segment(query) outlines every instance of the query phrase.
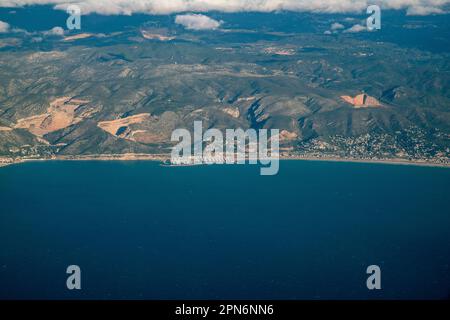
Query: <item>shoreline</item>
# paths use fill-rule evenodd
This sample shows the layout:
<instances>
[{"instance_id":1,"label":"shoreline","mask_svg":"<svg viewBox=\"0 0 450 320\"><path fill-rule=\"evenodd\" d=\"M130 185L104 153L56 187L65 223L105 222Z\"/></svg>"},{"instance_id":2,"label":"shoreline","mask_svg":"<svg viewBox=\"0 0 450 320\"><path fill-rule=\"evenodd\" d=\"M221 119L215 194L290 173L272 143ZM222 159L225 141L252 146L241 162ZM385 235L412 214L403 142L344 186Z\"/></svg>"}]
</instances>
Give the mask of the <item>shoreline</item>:
<instances>
[{"instance_id":1,"label":"shoreline","mask_svg":"<svg viewBox=\"0 0 450 320\"><path fill-rule=\"evenodd\" d=\"M450 163L440 163L421 161L417 160L415 161L411 161L403 159L391 158L393 159L376 159L378 160L370 159L364 159L342 158L332 157L328 158L316 157L280 157L280 160L293 161L317 161L330 162L353 163L378 164L393 165L405 165L425 167L429 167L450 168Z\"/></svg>"},{"instance_id":2,"label":"shoreline","mask_svg":"<svg viewBox=\"0 0 450 320\"><path fill-rule=\"evenodd\" d=\"M113 154L109 155L98 155L76 156L56 156L52 158L43 158L39 159L29 158L18 159L4 158L0 158L0 168L12 165L30 162L57 161L151 161L164 163L170 160L170 155L166 154ZM415 160L417 161L411 161L403 159L358 159L350 158L328 157L298 156L281 156L279 161L307 161L353 163L379 164L392 165L406 165L426 167L450 168L450 163L438 163ZM177 165L167 165L168 167Z\"/></svg>"}]
</instances>

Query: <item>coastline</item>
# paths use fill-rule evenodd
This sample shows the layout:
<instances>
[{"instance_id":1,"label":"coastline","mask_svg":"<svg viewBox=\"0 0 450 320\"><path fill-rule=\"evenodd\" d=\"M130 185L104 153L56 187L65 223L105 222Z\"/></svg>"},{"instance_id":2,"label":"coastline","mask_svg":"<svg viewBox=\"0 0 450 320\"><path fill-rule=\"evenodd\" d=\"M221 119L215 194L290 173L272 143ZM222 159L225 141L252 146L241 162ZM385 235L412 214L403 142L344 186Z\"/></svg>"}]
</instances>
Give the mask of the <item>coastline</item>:
<instances>
[{"instance_id":1,"label":"coastline","mask_svg":"<svg viewBox=\"0 0 450 320\"><path fill-rule=\"evenodd\" d=\"M169 154L130 154L111 154L76 156L55 156L51 158L22 158L18 159L6 158L0 158L0 168L16 164L30 162L53 161L151 161L164 163L171 160ZM426 167L450 168L450 163L438 163L421 160L412 161L408 160L395 158L389 159L360 159L350 158L328 157L300 156L280 156L280 161L314 161L331 162L354 163L379 164L392 165L406 165Z\"/></svg>"},{"instance_id":2,"label":"coastline","mask_svg":"<svg viewBox=\"0 0 450 320\"><path fill-rule=\"evenodd\" d=\"M399 158L383 159L360 159L350 158L328 157L317 157L289 156L284 157L280 157L280 160L305 161L315 161L332 162L355 163L377 164L394 165L406 165L426 167L431 167L450 168L450 163L443 163L429 162L422 160L417 160L413 161Z\"/></svg>"}]
</instances>

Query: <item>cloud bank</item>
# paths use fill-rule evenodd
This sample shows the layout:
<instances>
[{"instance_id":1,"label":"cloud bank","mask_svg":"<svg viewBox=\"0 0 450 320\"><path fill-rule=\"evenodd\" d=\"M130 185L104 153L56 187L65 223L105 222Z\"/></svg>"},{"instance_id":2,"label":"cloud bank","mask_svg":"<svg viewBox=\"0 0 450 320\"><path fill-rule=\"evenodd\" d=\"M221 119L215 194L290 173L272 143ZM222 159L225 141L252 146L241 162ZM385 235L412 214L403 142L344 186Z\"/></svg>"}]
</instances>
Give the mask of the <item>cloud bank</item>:
<instances>
[{"instance_id":1,"label":"cloud bank","mask_svg":"<svg viewBox=\"0 0 450 320\"><path fill-rule=\"evenodd\" d=\"M214 30L221 26L221 22L215 20L204 15L198 14L188 14L184 15L177 15L175 21L176 23L181 25L190 30Z\"/></svg>"},{"instance_id":2,"label":"cloud bank","mask_svg":"<svg viewBox=\"0 0 450 320\"><path fill-rule=\"evenodd\" d=\"M134 13L161 14L167 14L187 12L206 12L210 11L233 12L251 11L260 12L270 12L283 10L305 12L336 13L362 13L370 4L378 4L385 9L406 10L409 15L423 15L444 13L446 8L450 4L450 0L0 0L0 7L16 7L28 5L45 4L55 5L56 9L65 9L68 4L76 4L80 6L84 14L97 13L107 15L130 15Z\"/></svg>"}]
</instances>

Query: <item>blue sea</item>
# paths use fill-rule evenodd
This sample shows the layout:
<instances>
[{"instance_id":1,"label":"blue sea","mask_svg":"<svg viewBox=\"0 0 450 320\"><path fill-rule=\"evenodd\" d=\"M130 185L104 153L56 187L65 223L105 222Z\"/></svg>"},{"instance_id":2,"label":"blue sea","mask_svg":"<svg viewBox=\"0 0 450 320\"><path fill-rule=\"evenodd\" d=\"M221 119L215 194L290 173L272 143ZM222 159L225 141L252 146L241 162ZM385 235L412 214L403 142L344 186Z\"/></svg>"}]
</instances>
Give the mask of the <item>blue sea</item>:
<instances>
[{"instance_id":1,"label":"blue sea","mask_svg":"<svg viewBox=\"0 0 450 320\"><path fill-rule=\"evenodd\" d=\"M260 176L257 166L224 166L164 167L155 162L34 162L0 168L0 299L448 299L450 295L450 170L443 168L374 164L293 161L282 161L278 176ZM366 268L370 265L380 265L382 289L371 291L366 288ZM81 290L69 291L66 287L66 267L77 264L81 269Z\"/></svg>"}]
</instances>

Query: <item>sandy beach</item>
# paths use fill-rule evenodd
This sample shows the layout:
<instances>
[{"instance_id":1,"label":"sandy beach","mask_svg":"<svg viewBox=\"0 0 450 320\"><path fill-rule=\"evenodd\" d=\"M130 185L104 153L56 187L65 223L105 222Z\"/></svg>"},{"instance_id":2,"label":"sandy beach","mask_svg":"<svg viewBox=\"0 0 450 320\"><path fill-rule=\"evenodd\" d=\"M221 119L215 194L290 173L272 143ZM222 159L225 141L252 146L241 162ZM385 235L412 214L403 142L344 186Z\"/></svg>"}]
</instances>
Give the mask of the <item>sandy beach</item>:
<instances>
[{"instance_id":1,"label":"sandy beach","mask_svg":"<svg viewBox=\"0 0 450 320\"><path fill-rule=\"evenodd\" d=\"M49 161L155 161L164 163L170 161L170 154L129 154L112 154L92 155L70 156L57 156L50 158L20 158L16 159L8 158L0 158L0 167L1 167L28 162ZM450 168L450 163L440 163L421 161L411 161L404 159L359 159L349 158L327 157L286 156L281 156L280 161L312 161L335 162L360 163L377 164L404 165Z\"/></svg>"}]
</instances>

